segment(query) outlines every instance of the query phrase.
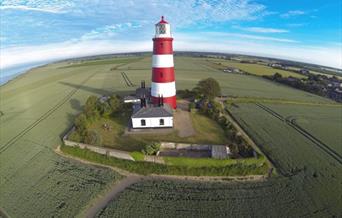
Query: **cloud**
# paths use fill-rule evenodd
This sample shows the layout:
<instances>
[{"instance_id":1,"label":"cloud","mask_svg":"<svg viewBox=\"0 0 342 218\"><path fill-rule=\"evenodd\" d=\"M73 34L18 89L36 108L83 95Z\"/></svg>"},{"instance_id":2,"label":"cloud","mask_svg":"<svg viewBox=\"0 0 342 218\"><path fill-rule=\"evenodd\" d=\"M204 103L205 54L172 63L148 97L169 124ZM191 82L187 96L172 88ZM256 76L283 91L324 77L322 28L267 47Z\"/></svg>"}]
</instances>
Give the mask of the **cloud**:
<instances>
[{"instance_id":1,"label":"cloud","mask_svg":"<svg viewBox=\"0 0 342 218\"><path fill-rule=\"evenodd\" d=\"M324 65L333 67L342 68L342 60L341 47L332 46L328 47L302 46L301 45L291 46L287 44L279 44L277 40L273 44L269 42L269 37L264 37L249 35L226 33L212 33L182 34L175 35L174 47L176 51L202 51L245 54L278 58ZM67 41L62 43L58 43L36 46L28 46L9 48L0 51L0 69L6 69L21 65L38 62L46 62L76 57L80 57L94 55L127 52L152 51L152 40L141 41L109 40L89 40L87 41ZM213 37L218 40L212 41Z\"/></svg>"},{"instance_id":2,"label":"cloud","mask_svg":"<svg viewBox=\"0 0 342 218\"><path fill-rule=\"evenodd\" d=\"M152 43L150 40L145 42L123 41L115 40L117 41L96 40L80 41L76 42L71 40L72 41L68 41L60 43L53 43L45 45L15 47L3 49L0 50L0 69L5 69L27 64L39 62L46 62L76 57L81 57L93 55L106 54L113 53L132 52L147 51L152 49Z\"/></svg>"},{"instance_id":3,"label":"cloud","mask_svg":"<svg viewBox=\"0 0 342 218\"><path fill-rule=\"evenodd\" d=\"M10 9L15 10L32 11L46 12L49 13L61 13L60 9L56 8L34 8L26 6L0 6L0 10L6 10Z\"/></svg>"},{"instance_id":4,"label":"cloud","mask_svg":"<svg viewBox=\"0 0 342 218\"><path fill-rule=\"evenodd\" d=\"M288 18L296 16L299 16L307 14L307 12L300 10L291 10L285 13L280 15L280 17L284 18Z\"/></svg>"},{"instance_id":5,"label":"cloud","mask_svg":"<svg viewBox=\"0 0 342 218\"><path fill-rule=\"evenodd\" d=\"M277 42L294 43L298 43L298 41L290 39L284 38L270 37L257 35L245 34L233 33L215 32L203 32L205 33L200 33L201 36L205 36L206 35L210 37L217 37L217 36L226 38L233 37L242 39L259 40L267 42Z\"/></svg>"},{"instance_id":6,"label":"cloud","mask_svg":"<svg viewBox=\"0 0 342 218\"><path fill-rule=\"evenodd\" d=\"M5 0L0 3L0 10L13 10L30 11L34 11L48 13L64 13L67 8L71 8L73 5L72 1L64 0L51 0L47 1L33 0Z\"/></svg>"},{"instance_id":7,"label":"cloud","mask_svg":"<svg viewBox=\"0 0 342 218\"><path fill-rule=\"evenodd\" d=\"M234 26L234 28L250 32L261 33L285 33L289 32L288 30L284 29L269 28L261 27L244 27Z\"/></svg>"}]
</instances>

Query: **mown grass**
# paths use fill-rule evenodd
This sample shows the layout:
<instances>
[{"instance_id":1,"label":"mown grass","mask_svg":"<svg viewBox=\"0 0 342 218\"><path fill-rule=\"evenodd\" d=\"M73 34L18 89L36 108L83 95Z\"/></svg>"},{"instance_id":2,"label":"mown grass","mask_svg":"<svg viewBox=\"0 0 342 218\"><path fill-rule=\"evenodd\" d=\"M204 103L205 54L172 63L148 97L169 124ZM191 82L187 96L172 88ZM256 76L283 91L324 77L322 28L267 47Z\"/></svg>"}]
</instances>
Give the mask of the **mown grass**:
<instances>
[{"instance_id":1,"label":"mown grass","mask_svg":"<svg viewBox=\"0 0 342 218\"><path fill-rule=\"evenodd\" d=\"M208 144L227 144L229 141L226 136L222 128L213 120L199 113L191 113L191 117L196 133L194 136L186 137L179 137L177 130L173 130L171 133L165 134L157 134L153 133L124 135L124 131L128 124L130 117L128 114L117 116L113 118L102 118L96 121L90 125L89 129L93 129L99 132L102 137L103 145L107 147L128 151L141 151L145 145L154 142L159 142L163 141L172 142L185 143ZM104 123L110 126L110 131L103 128Z\"/></svg>"},{"instance_id":2,"label":"mown grass","mask_svg":"<svg viewBox=\"0 0 342 218\"><path fill-rule=\"evenodd\" d=\"M144 161L144 154L142 152L134 151L135 152L131 152L130 154L133 158L135 161Z\"/></svg>"},{"instance_id":3,"label":"mown grass","mask_svg":"<svg viewBox=\"0 0 342 218\"><path fill-rule=\"evenodd\" d=\"M260 165L266 164L266 158L261 156L257 158L233 159L222 159L224 160L209 158L197 158L177 157L163 157L164 160L166 164L171 165L178 166L199 167L224 167L230 165L240 164L247 165Z\"/></svg>"},{"instance_id":4,"label":"mown grass","mask_svg":"<svg viewBox=\"0 0 342 218\"><path fill-rule=\"evenodd\" d=\"M193 166L175 165L168 165L148 162L136 161L132 161L114 158L115 157L110 157L93 152L86 149L74 148L76 147L61 146L61 149L64 153L93 162L116 167L126 170L130 172L145 175L151 174L174 175L201 176L233 176L256 175L265 175L268 171L269 168L266 162L261 164L260 163L248 164L238 163L219 166L220 165L212 166L204 166L202 165L198 167Z\"/></svg>"}]
</instances>

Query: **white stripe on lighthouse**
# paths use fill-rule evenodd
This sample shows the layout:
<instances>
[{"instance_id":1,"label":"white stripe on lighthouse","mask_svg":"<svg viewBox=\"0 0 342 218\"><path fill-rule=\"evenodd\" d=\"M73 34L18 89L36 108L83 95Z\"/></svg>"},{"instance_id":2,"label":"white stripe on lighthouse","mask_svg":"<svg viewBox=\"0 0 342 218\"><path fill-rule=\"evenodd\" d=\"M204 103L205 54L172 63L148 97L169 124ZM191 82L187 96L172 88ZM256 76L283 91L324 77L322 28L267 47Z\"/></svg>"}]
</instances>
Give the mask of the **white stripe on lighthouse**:
<instances>
[{"instance_id":1,"label":"white stripe on lighthouse","mask_svg":"<svg viewBox=\"0 0 342 218\"><path fill-rule=\"evenodd\" d=\"M162 83L158 83L152 82L151 85L151 95L155 97L163 96L164 97L171 97L176 95L176 91L175 82Z\"/></svg>"},{"instance_id":2,"label":"white stripe on lighthouse","mask_svg":"<svg viewBox=\"0 0 342 218\"><path fill-rule=\"evenodd\" d=\"M173 55L171 54L166 54L164 55L153 55L152 58L152 67L165 68L170 67L174 67Z\"/></svg>"}]
</instances>

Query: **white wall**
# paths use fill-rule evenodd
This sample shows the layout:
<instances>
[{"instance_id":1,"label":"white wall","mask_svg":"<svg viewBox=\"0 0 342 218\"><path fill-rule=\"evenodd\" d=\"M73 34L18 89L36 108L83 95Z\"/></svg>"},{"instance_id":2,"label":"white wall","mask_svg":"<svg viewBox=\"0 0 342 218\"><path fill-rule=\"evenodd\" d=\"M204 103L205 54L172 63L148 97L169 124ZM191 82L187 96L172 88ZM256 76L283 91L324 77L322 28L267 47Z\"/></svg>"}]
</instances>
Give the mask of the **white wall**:
<instances>
[{"instance_id":1,"label":"white wall","mask_svg":"<svg viewBox=\"0 0 342 218\"><path fill-rule=\"evenodd\" d=\"M173 117L157 117L153 118L132 118L132 124L133 128L147 128L164 127L173 127ZM141 126L141 120L144 119L146 123L146 126ZM164 119L164 125L159 125L160 123L160 119Z\"/></svg>"}]
</instances>

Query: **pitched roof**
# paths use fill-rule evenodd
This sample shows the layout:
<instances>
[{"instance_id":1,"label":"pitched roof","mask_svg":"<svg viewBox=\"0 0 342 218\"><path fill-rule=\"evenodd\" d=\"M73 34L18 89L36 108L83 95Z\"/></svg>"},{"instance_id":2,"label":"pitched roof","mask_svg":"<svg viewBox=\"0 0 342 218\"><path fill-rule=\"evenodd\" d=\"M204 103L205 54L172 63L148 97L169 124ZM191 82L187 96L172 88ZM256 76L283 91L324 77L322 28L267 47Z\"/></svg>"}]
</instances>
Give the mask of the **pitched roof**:
<instances>
[{"instance_id":1,"label":"pitched roof","mask_svg":"<svg viewBox=\"0 0 342 218\"><path fill-rule=\"evenodd\" d=\"M164 106L157 107L153 106L150 106L138 108L135 110L134 111L131 117L134 118L143 118L162 117L171 117L173 116L173 112L171 108L168 104L164 104Z\"/></svg>"}]
</instances>

